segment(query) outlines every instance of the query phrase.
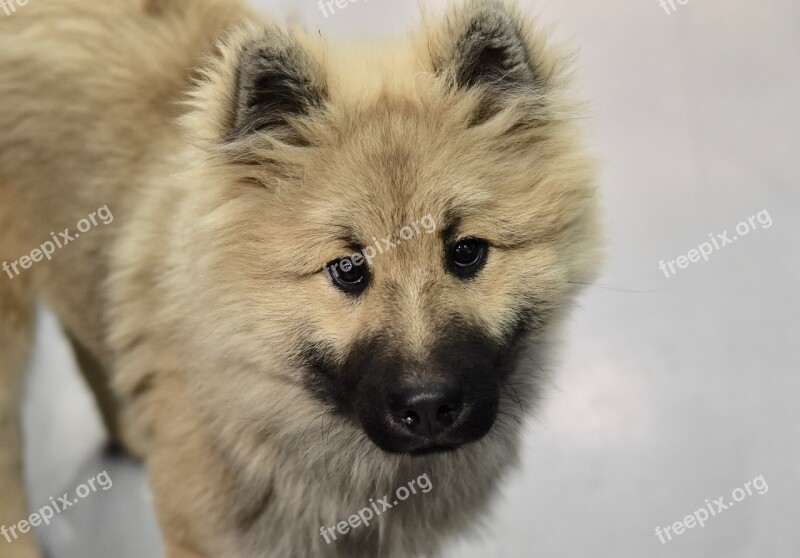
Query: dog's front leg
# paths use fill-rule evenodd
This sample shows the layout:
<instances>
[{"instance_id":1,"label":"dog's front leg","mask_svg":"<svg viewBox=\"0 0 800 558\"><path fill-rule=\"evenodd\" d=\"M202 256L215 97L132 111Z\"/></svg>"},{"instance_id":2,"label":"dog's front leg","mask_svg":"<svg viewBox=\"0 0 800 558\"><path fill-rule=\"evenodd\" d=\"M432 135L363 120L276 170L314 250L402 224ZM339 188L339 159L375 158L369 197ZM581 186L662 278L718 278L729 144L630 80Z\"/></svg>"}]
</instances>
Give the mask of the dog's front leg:
<instances>
[{"instance_id":1,"label":"dog's front leg","mask_svg":"<svg viewBox=\"0 0 800 558\"><path fill-rule=\"evenodd\" d=\"M207 509L210 497L215 491L214 482L202 467L202 459L196 454L191 454L183 444L169 446L160 433L155 438L148 464L149 482L153 494L156 512L167 558L218 558L211 552L209 537L222 527L213 525L214 521L208 514L214 515L214 509Z\"/></svg>"},{"instance_id":2,"label":"dog's front leg","mask_svg":"<svg viewBox=\"0 0 800 558\"><path fill-rule=\"evenodd\" d=\"M238 552L230 546L230 522L226 511L229 507L226 488L226 476L224 465L213 450L202 421L186 398L182 388L175 377L161 377L157 381L156 403L150 407L154 412L152 443L147 460L149 479L165 550L165 556L169 558L238 558Z\"/></svg>"}]
</instances>

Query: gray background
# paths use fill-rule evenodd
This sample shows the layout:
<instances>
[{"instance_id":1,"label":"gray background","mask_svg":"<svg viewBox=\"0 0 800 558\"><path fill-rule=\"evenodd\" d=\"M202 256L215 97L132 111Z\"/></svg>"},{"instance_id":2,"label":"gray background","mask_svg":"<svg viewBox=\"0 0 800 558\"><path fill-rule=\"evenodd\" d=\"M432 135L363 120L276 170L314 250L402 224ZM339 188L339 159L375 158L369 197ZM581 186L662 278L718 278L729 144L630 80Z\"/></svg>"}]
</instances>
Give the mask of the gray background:
<instances>
[{"instance_id":1,"label":"gray background","mask_svg":"<svg viewBox=\"0 0 800 558\"><path fill-rule=\"evenodd\" d=\"M795 0L692 0L668 16L655 0L543 0L523 3L580 49L577 91L591 101L591 118L585 121L590 142L604 161L601 180L611 252L603 278L584 295L540 413L526 428L523 466L513 474L482 527L468 540L454 545L448 557L543 557L800 557L798 466L800 455L797 317L800 310L798 249L800 116L795 105L800 95L800 6ZM103 432L57 325L43 313L25 415L29 433L28 472L34 503L40 505L107 468L114 482L114 489L93 495L37 532L53 558L145 558L159 555L158 537L141 469L126 461L105 461L100 455ZM360 0L325 20L313 0L257 4L333 37L400 35L418 20L419 7L408 0ZM750 498L663 546L656 537L654 527L669 525L719 496L726 496L760 474L768 481L768 493ZM765 208L775 225L752 233L668 279L658 268L659 260L671 260ZM423 5L440 8L442 1L426 0Z\"/></svg>"}]
</instances>

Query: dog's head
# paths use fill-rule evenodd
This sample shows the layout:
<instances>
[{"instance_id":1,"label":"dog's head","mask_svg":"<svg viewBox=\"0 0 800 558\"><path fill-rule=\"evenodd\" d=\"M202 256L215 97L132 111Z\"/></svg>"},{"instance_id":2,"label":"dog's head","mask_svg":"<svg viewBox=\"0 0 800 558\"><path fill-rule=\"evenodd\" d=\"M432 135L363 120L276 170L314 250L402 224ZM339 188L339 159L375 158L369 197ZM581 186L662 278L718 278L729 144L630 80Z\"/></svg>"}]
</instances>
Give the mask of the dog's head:
<instances>
[{"instance_id":1,"label":"dog's head","mask_svg":"<svg viewBox=\"0 0 800 558\"><path fill-rule=\"evenodd\" d=\"M209 320L191 327L203 360L216 362L216 374L198 379L208 395L268 430L299 434L326 411L338 417L340 431L356 439L365 433L383 451L416 454L457 448L486 436L500 415L530 406L534 374L520 364L541 357L526 350L544 341L581 283L593 273L596 242L593 161L582 151L574 130L575 107L563 96L563 59L543 43L514 11L499 2L472 2L451 11L445 19L427 24L417 39L403 44L327 47L314 40L272 28L249 29L226 40L221 58L195 96L196 109L183 122L197 140L200 160L185 216L192 240L187 249L195 277L191 297Z\"/></svg>"}]
</instances>

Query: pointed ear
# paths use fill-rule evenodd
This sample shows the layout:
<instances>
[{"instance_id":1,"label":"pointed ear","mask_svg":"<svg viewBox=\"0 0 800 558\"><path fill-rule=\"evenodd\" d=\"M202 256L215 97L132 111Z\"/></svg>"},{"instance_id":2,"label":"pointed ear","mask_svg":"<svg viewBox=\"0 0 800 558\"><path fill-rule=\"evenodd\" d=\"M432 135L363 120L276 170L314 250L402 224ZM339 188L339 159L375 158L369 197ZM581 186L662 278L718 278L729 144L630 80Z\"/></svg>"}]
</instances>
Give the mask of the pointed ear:
<instances>
[{"instance_id":1,"label":"pointed ear","mask_svg":"<svg viewBox=\"0 0 800 558\"><path fill-rule=\"evenodd\" d=\"M541 95L546 81L539 70L539 61L534 59L533 44L529 37L527 24L515 11L500 0L471 0L452 10L446 17L443 30L430 38L430 47L435 71L453 87L464 90L482 88L493 101L501 101L510 97Z\"/></svg>"},{"instance_id":2,"label":"pointed ear","mask_svg":"<svg viewBox=\"0 0 800 558\"><path fill-rule=\"evenodd\" d=\"M302 146L306 142L292 123L298 117L306 116L323 105L327 96L327 87L324 72L297 40L276 29L268 29L264 33L244 44L241 49L238 65L234 113L230 138L237 139L259 132L271 133L284 142Z\"/></svg>"}]
</instances>

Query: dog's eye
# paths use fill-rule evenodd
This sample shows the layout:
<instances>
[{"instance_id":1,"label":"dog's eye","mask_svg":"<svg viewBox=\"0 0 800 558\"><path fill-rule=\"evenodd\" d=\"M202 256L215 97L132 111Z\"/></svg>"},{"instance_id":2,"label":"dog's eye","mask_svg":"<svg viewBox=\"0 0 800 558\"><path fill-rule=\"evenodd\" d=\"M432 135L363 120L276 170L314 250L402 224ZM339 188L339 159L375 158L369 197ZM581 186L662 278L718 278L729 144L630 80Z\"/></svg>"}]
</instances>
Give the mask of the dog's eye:
<instances>
[{"instance_id":1,"label":"dog's eye","mask_svg":"<svg viewBox=\"0 0 800 558\"><path fill-rule=\"evenodd\" d=\"M359 294L365 290L369 282L369 271L365 261L362 259L357 263L354 258L346 257L329 263L325 268L326 273L336 287L349 294Z\"/></svg>"},{"instance_id":2,"label":"dog's eye","mask_svg":"<svg viewBox=\"0 0 800 558\"><path fill-rule=\"evenodd\" d=\"M482 268L486 260L486 256L488 251L488 246L486 242L480 239L472 238L468 238L457 241L450 247L448 255L448 262L451 271L459 277L466 278L473 276Z\"/></svg>"}]
</instances>

